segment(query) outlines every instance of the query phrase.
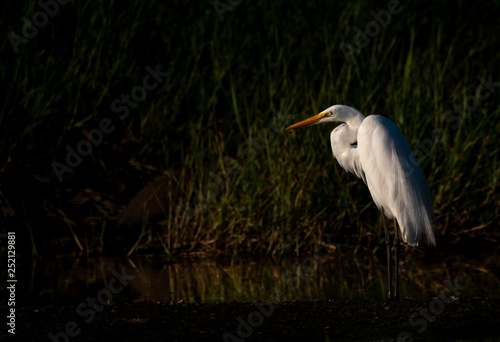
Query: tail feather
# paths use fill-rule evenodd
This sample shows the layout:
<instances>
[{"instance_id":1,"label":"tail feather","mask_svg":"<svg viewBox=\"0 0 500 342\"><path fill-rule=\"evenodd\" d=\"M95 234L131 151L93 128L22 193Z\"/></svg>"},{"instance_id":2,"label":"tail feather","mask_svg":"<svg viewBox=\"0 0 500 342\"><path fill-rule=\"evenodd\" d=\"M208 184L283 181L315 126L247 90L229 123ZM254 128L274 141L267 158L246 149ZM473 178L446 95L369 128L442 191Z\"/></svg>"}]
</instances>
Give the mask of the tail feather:
<instances>
[{"instance_id":1,"label":"tail feather","mask_svg":"<svg viewBox=\"0 0 500 342\"><path fill-rule=\"evenodd\" d=\"M424 240L428 245L435 246L435 230L436 224L433 205L428 185L421 169L419 165L408 164L404 169L400 164L395 170L396 178L403 181L398 182L400 188L396 191L399 195L396 201L397 209L394 211L400 227L403 240L411 246L417 246L420 241Z\"/></svg>"}]
</instances>

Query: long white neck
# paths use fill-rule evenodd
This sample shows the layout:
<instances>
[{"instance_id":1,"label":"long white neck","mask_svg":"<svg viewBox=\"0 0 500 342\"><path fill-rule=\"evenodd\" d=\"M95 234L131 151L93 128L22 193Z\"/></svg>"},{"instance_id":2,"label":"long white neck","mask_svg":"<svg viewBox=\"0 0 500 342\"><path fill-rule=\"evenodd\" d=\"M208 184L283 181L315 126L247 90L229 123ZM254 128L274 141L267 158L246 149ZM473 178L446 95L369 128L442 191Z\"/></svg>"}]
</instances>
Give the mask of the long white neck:
<instances>
[{"instance_id":1,"label":"long white neck","mask_svg":"<svg viewBox=\"0 0 500 342\"><path fill-rule=\"evenodd\" d=\"M363 170L361 164L358 152L357 139L358 130L361 123L364 118L361 114L361 118L359 117L352 118L348 123L344 123L335 128L331 133L330 137L332 150L334 156L337 160L341 167L354 174L366 183L365 175Z\"/></svg>"}]
</instances>

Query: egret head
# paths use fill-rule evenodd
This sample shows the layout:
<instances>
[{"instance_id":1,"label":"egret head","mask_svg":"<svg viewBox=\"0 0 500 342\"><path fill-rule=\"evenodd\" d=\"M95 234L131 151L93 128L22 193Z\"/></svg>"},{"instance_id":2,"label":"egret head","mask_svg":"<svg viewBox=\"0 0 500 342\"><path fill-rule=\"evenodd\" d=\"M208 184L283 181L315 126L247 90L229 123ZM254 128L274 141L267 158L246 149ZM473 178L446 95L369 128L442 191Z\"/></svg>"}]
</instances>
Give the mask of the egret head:
<instances>
[{"instance_id":1,"label":"egret head","mask_svg":"<svg viewBox=\"0 0 500 342\"><path fill-rule=\"evenodd\" d=\"M357 120L361 119L361 122L365 117L357 110L351 107L342 105L334 105L316 115L286 128L286 131L305 126L317 124L327 122L344 122L349 123L350 121Z\"/></svg>"}]
</instances>

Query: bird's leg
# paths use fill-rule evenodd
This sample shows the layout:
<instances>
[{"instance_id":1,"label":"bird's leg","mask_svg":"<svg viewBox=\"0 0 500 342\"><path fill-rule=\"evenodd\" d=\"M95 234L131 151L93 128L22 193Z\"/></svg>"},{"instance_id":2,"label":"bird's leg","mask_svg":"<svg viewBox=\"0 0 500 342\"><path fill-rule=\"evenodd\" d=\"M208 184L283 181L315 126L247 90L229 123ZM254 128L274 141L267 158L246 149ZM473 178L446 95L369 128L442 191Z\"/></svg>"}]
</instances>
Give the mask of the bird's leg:
<instances>
[{"instance_id":1,"label":"bird's leg","mask_svg":"<svg viewBox=\"0 0 500 342\"><path fill-rule=\"evenodd\" d=\"M387 251L387 264L388 282L389 290L388 295L388 299L392 300L393 298L392 282L391 271L391 250L389 234L387 226L383 212L381 210L381 218L385 233L385 239Z\"/></svg>"},{"instance_id":2,"label":"bird's leg","mask_svg":"<svg viewBox=\"0 0 500 342\"><path fill-rule=\"evenodd\" d=\"M395 300L399 300L399 284L398 280L399 276L399 240L397 222L395 218L394 219L394 230L395 234L394 238L395 254L395 281L394 298Z\"/></svg>"}]
</instances>

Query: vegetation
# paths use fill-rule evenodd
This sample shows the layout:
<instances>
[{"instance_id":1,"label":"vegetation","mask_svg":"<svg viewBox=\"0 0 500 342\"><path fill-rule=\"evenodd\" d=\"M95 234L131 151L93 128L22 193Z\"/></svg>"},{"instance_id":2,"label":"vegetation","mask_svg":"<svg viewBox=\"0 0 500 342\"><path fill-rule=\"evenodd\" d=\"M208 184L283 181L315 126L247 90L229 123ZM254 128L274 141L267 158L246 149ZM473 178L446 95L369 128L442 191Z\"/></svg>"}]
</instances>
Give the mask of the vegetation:
<instances>
[{"instance_id":1,"label":"vegetation","mask_svg":"<svg viewBox=\"0 0 500 342\"><path fill-rule=\"evenodd\" d=\"M0 119L0 186L4 211L9 210L2 223L25 233L27 248L36 254L58 241L64 251L96 251L119 234L114 226L120 209L145 185L164 174L173 185L164 202L165 220L158 231L145 226L137 247L159 245L167 254L183 252L257 252L280 256L310 250L326 236L347 247L376 250L382 240L379 215L363 182L342 170L332 158L329 141L330 126L324 125L283 133L282 128L335 104L351 105L365 114L384 114L401 128L420 162L433 195L439 228L438 242L443 245L471 241L498 243L500 207L499 186L500 77L499 2L404 2L388 17L390 2L342 2L317 4L294 1L254 1L214 8L213 2L132 2L96 1L63 5L26 43L18 44L16 53L8 33L23 36L23 16L30 20L42 9L37 2L9 3L1 15L4 37L0 43L3 59L0 71L5 86ZM140 91L146 76L151 74L148 68L168 73L152 90ZM68 147L76 152L93 150L73 166L67 164ZM81 131L101 130L90 137ZM129 94L129 104L123 101L122 94ZM53 164L58 163L60 182Z\"/></svg>"}]
</instances>

